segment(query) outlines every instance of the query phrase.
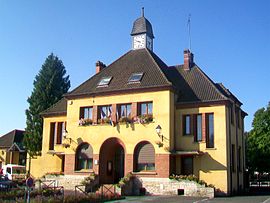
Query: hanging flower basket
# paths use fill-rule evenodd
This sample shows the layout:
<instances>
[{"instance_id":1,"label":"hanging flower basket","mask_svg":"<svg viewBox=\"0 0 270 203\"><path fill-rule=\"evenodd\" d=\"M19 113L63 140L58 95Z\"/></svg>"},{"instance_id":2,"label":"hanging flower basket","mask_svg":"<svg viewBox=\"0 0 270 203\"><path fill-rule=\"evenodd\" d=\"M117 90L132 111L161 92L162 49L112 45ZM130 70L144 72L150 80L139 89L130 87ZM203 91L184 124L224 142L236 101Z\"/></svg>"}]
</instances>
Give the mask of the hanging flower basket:
<instances>
[{"instance_id":1,"label":"hanging flower basket","mask_svg":"<svg viewBox=\"0 0 270 203\"><path fill-rule=\"evenodd\" d=\"M160 149L161 146L162 148L164 144L160 141L156 141L156 143Z\"/></svg>"}]
</instances>

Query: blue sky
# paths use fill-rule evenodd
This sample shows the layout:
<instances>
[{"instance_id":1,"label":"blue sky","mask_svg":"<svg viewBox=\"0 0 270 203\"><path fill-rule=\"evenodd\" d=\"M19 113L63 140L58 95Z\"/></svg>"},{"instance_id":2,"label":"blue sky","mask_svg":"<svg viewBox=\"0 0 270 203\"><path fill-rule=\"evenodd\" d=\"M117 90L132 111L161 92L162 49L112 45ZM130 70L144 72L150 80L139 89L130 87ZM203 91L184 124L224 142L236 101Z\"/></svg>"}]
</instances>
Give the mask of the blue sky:
<instances>
[{"instance_id":1,"label":"blue sky","mask_svg":"<svg viewBox=\"0 0 270 203\"><path fill-rule=\"evenodd\" d=\"M25 129L25 111L28 107L27 99L31 94L34 79L48 55L52 52L62 60L70 77L72 90L95 73L95 61L100 60L108 65L131 49L131 39L130 34L133 21L141 15L141 7L145 6L145 16L152 24L155 36L154 43L154 52L168 65L183 64L183 50L188 47L188 38L187 23L188 15L191 14L191 27L192 51L195 56L195 61L211 79L217 82L221 82L236 95L243 104L243 108L249 115L245 120L245 129L250 130L254 112L259 108L266 106L270 100L269 82L270 70L270 0L252 1L241 0L237 1L191 0L172 0L168 1L158 0L140 0L136 1L118 0L105 1L99 0L55 1L51 0L43 1L16 1L0 1L0 89L1 94L0 107L0 136L14 129Z\"/></svg>"}]
</instances>

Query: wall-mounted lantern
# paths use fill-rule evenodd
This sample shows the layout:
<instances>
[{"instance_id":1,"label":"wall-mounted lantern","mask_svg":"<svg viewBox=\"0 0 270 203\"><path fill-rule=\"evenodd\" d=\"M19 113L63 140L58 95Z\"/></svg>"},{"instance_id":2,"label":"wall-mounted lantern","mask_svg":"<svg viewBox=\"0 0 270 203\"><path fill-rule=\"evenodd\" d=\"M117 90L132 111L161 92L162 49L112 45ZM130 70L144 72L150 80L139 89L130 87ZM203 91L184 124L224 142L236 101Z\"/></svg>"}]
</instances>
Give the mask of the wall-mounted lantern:
<instances>
[{"instance_id":1,"label":"wall-mounted lantern","mask_svg":"<svg viewBox=\"0 0 270 203\"><path fill-rule=\"evenodd\" d=\"M159 125L156 127L156 131L158 135L162 140L163 143L162 127Z\"/></svg>"}]
</instances>

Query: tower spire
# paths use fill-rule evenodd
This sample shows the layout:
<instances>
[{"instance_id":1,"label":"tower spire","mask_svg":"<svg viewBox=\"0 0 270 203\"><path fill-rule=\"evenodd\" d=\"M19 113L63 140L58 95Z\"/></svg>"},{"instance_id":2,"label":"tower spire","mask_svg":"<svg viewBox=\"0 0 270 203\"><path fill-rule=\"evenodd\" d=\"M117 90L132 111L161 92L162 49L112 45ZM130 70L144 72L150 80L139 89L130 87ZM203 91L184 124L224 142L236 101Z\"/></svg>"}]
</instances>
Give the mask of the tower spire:
<instances>
[{"instance_id":1,"label":"tower spire","mask_svg":"<svg viewBox=\"0 0 270 203\"><path fill-rule=\"evenodd\" d=\"M144 17L144 7L142 7L142 17Z\"/></svg>"}]
</instances>

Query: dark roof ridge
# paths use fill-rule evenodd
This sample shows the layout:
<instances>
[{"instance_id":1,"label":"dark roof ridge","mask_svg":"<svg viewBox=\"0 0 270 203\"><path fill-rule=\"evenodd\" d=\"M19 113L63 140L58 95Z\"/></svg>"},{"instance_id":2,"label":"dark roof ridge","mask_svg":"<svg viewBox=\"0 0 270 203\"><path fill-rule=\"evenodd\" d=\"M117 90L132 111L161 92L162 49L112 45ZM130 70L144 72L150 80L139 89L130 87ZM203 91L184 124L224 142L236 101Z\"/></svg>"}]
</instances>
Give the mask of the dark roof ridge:
<instances>
[{"instance_id":1,"label":"dark roof ridge","mask_svg":"<svg viewBox=\"0 0 270 203\"><path fill-rule=\"evenodd\" d=\"M15 129L7 133L0 137L0 147L9 147L15 142L16 138L17 140L19 139L17 138L16 137L17 133L17 132L22 134L26 131L22 130Z\"/></svg>"},{"instance_id":2,"label":"dark roof ridge","mask_svg":"<svg viewBox=\"0 0 270 203\"><path fill-rule=\"evenodd\" d=\"M16 132L17 131L24 132L25 130L16 129L12 130Z\"/></svg>"},{"instance_id":3,"label":"dark roof ridge","mask_svg":"<svg viewBox=\"0 0 270 203\"><path fill-rule=\"evenodd\" d=\"M218 82L219 83L214 83L220 86L221 88L222 86L222 88L228 95L232 95L233 94L229 91L230 90L226 88L223 84L224 83Z\"/></svg>"},{"instance_id":4,"label":"dark roof ridge","mask_svg":"<svg viewBox=\"0 0 270 203\"><path fill-rule=\"evenodd\" d=\"M218 85L230 96L234 99L232 100L234 100L240 104L241 107L242 103L230 90L223 85L223 83L219 82L221 83L215 83Z\"/></svg>"},{"instance_id":5,"label":"dark roof ridge","mask_svg":"<svg viewBox=\"0 0 270 203\"><path fill-rule=\"evenodd\" d=\"M55 103L40 113L40 115L44 115L48 113L46 112L50 113L51 112L47 112L51 109L52 109L58 104L64 100L68 100L64 97L63 97L60 99Z\"/></svg>"},{"instance_id":6,"label":"dark roof ridge","mask_svg":"<svg viewBox=\"0 0 270 203\"><path fill-rule=\"evenodd\" d=\"M69 96L69 94L73 94L71 93L75 91L82 86L90 80L94 78L95 77L96 77L103 72L103 70L110 68L110 66L111 66L119 60L131 52L133 50L131 50L127 52L118 58L114 61L101 71L97 73L96 73L93 75L88 79L82 83L74 89L71 91L65 94L64 93L64 97Z\"/></svg>"},{"instance_id":7,"label":"dark roof ridge","mask_svg":"<svg viewBox=\"0 0 270 203\"><path fill-rule=\"evenodd\" d=\"M171 85L173 84L168 80L168 78L167 77L162 70L163 67L161 67L157 64L156 59L155 61L152 55L153 53L155 57L156 57L168 67L168 65L159 58L155 53L151 51L146 48L144 49L146 49L148 54L150 55L152 60L153 60L155 64L159 69L160 72L166 81Z\"/></svg>"},{"instance_id":8,"label":"dark roof ridge","mask_svg":"<svg viewBox=\"0 0 270 203\"><path fill-rule=\"evenodd\" d=\"M198 71L202 74L212 87L216 90L219 95L225 99L230 99L222 93L216 86L214 82L201 70L197 64L194 64L193 68L194 66L197 67Z\"/></svg>"}]
</instances>

